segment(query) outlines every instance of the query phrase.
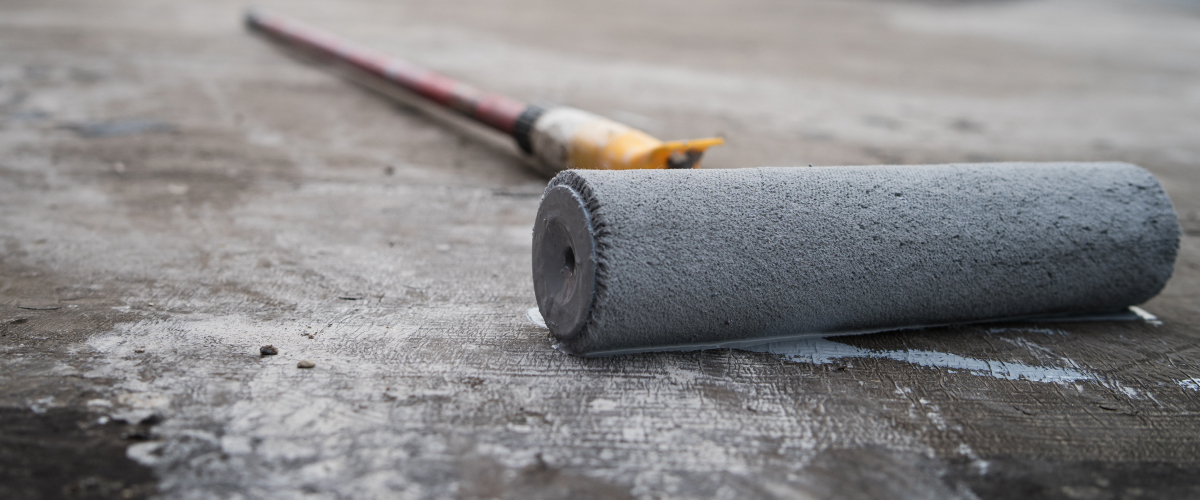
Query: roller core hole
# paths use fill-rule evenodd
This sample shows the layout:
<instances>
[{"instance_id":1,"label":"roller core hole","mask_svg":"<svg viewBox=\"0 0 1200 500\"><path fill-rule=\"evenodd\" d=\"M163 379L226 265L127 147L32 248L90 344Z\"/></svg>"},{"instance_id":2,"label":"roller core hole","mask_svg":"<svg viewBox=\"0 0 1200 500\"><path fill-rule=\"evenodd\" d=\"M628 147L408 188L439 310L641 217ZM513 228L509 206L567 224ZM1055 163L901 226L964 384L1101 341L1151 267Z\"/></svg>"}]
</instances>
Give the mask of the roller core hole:
<instances>
[{"instance_id":1,"label":"roller core hole","mask_svg":"<svg viewBox=\"0 0 1200 500\"><path fill-rule=\"evenodd\" d=\"M567 274L574 272L576 264L575 261L575 255L572 248L566 247L564 254L564 263Z\"/></svg>"}]
</instances>

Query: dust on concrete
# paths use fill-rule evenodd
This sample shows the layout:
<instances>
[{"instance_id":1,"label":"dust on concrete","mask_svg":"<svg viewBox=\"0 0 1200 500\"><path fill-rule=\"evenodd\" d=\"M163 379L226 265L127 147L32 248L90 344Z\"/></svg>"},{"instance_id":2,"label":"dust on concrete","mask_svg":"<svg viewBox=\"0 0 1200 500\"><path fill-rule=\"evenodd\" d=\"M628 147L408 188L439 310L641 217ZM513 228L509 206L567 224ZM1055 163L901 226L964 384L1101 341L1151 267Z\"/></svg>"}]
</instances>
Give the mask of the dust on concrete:
<instances>
[{"instance_id":1,"label":"dust on concrete","mask_svg":"<svg viewBox=\"0 0 1200 500\"><path fill-rule=\"evenodd\" d=\"M107 454L123 451L137 466L113 458L114 469L64 468L62 483L119 492L144 485L148 467L160 496L476 497L820 497L836 479L858 478L866 491L889 481L860 477L868 463L914 479L907 491L999 497L1025 489L1107 495L1130 491L1187 491L1195 458L1197 392L1172 382L1196 378L1200 243L1185 237L1175 280L1146 308L1166 320L1166 326L1058 325L1063 334L944 329L843 340L864 350L928 350L1037 365L1057 355L1103 377L1070 385L993 379L880 358L839 365L795 363L771 354L728 351L639 355L603 361L562 357L521 315L534 301L528 279L530 226L543 180L498 150L297 62L242 30L237 2L149 5L136 1L7 3L0 18L0 258L0 406L31 426L34 446L57 446L45 422L155 422L138 440L125 440L123 427L95 429ZM722 134L730 144L705 158L710 168L776 164L932 163L979 159L1134 161L1158 173L1181 215L1199 209L1194 88L1195 16L1161 5L1114 2L1003 2L948 6L917 2L718 3L681 11L675 2L599 5L474 2L452 3L294 2L263 5L459 77L524 99L558 101L605 114L633 111L665 138ZM170 123L177 131L87 138L61 126L132 118ZM1126 478L1106 486L1083 481L1092 472ZM1038 27L1072 19L1070 38ZM655 13L687 18L663 25ZM260 356L267 343L281 354ZM303 358L319 368L296 369Z\"/></svg>"},{"instance_id":2,"label":"dust on concrete","mask_svg":"<svg viewBox=\"0 0 1200 500\"><path fill-rule=\"evenodd\" d=\"M82 283L45 268L24 264L53 243L46 239L9 238L3 239L4 251L0 256L0 359L4 368L0 374L0 476L0 496L7 498L145 498L157 492L157 483L152 470L126 457L125 450L130 444L152 439L152 426L158 422L156 413L124 419L111 417L124 408L111 391L112 379L87 377L86 372L99 355L85 346L86 339L95 333L148 315L131 308L119 311L122 293L120 283ZM133 351L112 354L129 357ZM29 303L46 304L40 307L28 307Z\"/></svg>"}]
</instances>

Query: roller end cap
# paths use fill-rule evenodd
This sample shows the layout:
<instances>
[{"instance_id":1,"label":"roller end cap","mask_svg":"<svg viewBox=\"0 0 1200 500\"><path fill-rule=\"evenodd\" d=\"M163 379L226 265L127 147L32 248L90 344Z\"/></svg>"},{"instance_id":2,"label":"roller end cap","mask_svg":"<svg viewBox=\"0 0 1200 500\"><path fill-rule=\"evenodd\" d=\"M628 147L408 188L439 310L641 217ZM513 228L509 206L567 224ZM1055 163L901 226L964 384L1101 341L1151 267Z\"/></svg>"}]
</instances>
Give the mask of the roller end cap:
<instances>
[{"instance_id":1,"label":"roller end cap","mask_svg":"<svg viewBox=\"0 0 1200 500\"><path fill-rule=\"evenodd\" d=\"M533 234L533 271L534 289L539 309L551 333L560 340L566 340L579 335L588 319L594 296L596 260L589 216L584 201L575 190L560 184L549 189L541 200Z\"/></svg>"}]
</instances>

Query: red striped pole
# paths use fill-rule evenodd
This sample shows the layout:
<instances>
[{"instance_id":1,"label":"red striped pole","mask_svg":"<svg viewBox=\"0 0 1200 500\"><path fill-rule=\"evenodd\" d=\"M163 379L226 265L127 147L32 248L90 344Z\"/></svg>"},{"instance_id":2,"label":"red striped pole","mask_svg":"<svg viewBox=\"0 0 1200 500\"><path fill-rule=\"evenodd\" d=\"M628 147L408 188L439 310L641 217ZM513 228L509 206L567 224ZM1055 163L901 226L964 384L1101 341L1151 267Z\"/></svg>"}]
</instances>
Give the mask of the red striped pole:
<instances>
[{"instance_id":1,"label":"red striped pole","mask_svg":"<svg viewBox=\"0 0 1200 500\"><path fill-rule=\"evenodd\" d=\"M569 168L600 169L696 168L706 148L724 143L719 137L665 142L630 127L584 111L558 105L545 109L498 94L485 92L414 64L357 45L282 17L250 12L245 16L248 27L297 47L345 64L359 72L411 93L513 137L521 149L534 157L539 168L549 176Z\"/></svg>"},{"instance_id":2,"label":"red striped pole","mask_svg":"<svg viewBox=\"0 0 1200 500\"><path fill-rule=\"evenodd\" d=\"M440 105L516 138L521 147L528 152L528 129L542 109L496 93L485 92L440 74L405 61L352 43L285 18L251 11L247 13L246 22L248 26L274 37L348 64L355 68L399 86Z\"/></svg>"}]
</instances>

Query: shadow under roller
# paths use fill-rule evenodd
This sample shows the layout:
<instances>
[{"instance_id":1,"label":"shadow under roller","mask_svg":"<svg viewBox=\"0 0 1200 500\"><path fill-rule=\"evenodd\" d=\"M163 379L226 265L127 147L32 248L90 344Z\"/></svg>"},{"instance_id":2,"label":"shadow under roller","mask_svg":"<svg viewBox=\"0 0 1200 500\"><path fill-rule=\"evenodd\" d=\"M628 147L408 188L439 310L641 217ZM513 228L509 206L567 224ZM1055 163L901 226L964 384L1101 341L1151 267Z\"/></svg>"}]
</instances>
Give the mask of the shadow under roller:
<instances>
[{"instance_id":1,"label":"shadow under roller","mask_svg":"<svg viewBox=\"0 0 1200 500\"><path fill-rule=\"evenodd\" d=\"M1180 237L1179 224L1159 181L1142 168L1126 163L996 163L947 165L608 171L568 169L552 179L543 195L533 234L533 278L538 307L559 349L576 355L600 356L649 351L745 346L784 339L872 332L905 328L1119 310L1149 300L1162 289L1172 272Z\"/></svg>"}]
</instances>

